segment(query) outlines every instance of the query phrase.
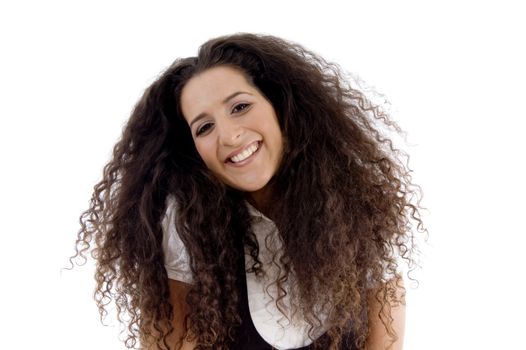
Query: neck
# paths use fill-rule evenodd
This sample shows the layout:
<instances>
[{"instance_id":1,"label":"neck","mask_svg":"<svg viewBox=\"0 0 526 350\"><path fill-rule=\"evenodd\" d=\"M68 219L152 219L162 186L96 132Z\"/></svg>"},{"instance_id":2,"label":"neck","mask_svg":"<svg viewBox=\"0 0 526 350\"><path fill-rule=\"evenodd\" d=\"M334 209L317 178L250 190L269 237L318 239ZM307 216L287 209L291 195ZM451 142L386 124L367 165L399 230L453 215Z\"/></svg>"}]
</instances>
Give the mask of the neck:
<instances>
[{"instance_id":1,"label":"neck","mask_svg":"<svg viewBox=\"0 0 526 350\"><path fill-rule=\"evenodd\" d=\"M269 186L265 186L265 187L257 191L249 193L247 199L249 203L266 216L271 219L273 219L272 211L273 209L272 202L273 204L273 196L271 190Z\"/></svg>"}]
</instances>

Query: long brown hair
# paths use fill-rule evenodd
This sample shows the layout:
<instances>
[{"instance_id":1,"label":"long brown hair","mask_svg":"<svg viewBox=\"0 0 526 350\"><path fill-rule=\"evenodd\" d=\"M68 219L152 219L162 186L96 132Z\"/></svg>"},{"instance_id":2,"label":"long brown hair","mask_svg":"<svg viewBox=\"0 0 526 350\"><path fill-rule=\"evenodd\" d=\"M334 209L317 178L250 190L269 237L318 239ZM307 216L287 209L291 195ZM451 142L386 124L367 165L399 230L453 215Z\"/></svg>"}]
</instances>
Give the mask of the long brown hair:
<instances>
[{"instance_id":1,"label":"long brown hair","mask_svg":"<svg viewBox=\"0 0 526 350\"><path fill-rule=\"evenodd\" d=\"M397 125L357 89L350 85L339 68L299 45L272 36L238 34L212 39L201 46L197 56L177 60L147 89L135 108L118 143L114 147L112 160L105 166L102 180L95 186L89 209L82 214L75 255L84 257L90 249L96 261L96 301L103 317L110 301L115 303L120 319L128 328L127 347L136 347L141 339L153 338L160 349L169 349L165 336L173 331L170 321L175 316L169 301L169 291L164 263L162 218L167 208L167 198L173 198L177 204L176 229L188 252L194 282L187 298L191 312L187 318L187 331L197 336L199 349L228 349L240 323L236 277L240 254L237 244L242 240L256 263L251 269L260 273L257 241L253 232L244 194L230 188L216 179L206 167L196 151L189 128L182 115L179 100L182 88L195 75L211 67L225 65L240 69L273 105L286 141L281 165L273 180L275 214L273 218L283 242L282 269L277 282L279 294L275 299L277 305L286 293L282 286L292 271L295 277L293 305L311 326L311 334L322 325L314 310L316 305L331 305L325 348L336 349L345 333L352 332L356 348L363 348L367 334L366 295L371 287L385 285L386 278L397 271L396 252L410 263L414 262L414 231L424 231L415 198L419 198L419 188L413 185L409 170L390 140L379 132L379 125L400 131ZM375 296L385 306L390 302L395 286L388 284ZM383 307L380 316L389 332L393 335L388 307ZM313 344L321 349L320 341Z\"/></svg>"}]
</instances>

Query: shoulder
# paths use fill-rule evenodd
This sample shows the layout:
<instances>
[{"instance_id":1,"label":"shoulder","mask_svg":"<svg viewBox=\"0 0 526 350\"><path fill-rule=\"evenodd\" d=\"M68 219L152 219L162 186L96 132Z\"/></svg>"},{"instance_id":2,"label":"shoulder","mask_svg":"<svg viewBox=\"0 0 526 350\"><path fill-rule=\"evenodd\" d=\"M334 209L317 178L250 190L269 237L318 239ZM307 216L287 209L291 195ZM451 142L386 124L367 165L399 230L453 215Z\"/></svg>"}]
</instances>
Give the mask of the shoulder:
<instances>
[{"instance_id":1,"label":"shoulder","mask_svg":"<svg viewBox=\"0 0 526 350\"><path fill-rule=\"evenodd\" d=\"M176 228L175 219L177 207L177 204L173 196L168 196L166 202L166 211L162 219L163 242L162 246L163 250L165 267L169 278L187 283L192 283L193 281L189 260L189 256L187 250L178 233Z\"/></svg>"}]
</instances>

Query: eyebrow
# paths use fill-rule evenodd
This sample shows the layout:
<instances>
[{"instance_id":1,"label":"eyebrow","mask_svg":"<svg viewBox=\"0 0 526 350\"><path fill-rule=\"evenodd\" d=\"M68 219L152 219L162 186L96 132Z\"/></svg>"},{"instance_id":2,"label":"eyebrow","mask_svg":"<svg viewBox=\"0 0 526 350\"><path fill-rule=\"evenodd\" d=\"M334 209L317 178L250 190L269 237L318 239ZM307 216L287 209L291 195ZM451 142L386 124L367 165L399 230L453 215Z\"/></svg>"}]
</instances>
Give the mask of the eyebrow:
<instances>
[{"instance_id":1,"label":"eyebrow","mask_svg":"<svg viewBox=\"0 0 526 350\"><path fill-rule=\"evenodd\" d=\"M235 92L226 97L222 102L222 104L225 104L235 97L241 94L247 94L252 96L252 94L248 92L242 91L238 91L236 92ZM198 121L206 116L206 114L207 113L203 112L199 114L189 123L190 128L192 128L192 125Z\"/></svg>"}]
</instances>

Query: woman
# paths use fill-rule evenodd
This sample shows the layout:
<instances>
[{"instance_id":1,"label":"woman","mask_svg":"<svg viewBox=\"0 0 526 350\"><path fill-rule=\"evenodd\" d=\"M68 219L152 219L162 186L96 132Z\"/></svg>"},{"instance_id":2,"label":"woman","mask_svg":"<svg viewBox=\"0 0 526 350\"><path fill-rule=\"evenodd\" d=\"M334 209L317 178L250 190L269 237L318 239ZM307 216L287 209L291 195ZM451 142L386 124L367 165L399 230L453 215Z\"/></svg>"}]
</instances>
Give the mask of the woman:
<instances>
[{"instance_id":1,"label":"woman","mask_svg":"<svg viewBox=\"0 0 526 350\"><path fill-rule=\"evenodd\" d=\"M417 207L411 200L415 194L407 168L398 159L399 152L377 130L379 123L398 130L397 126L358 91L347 85L338 68L300 46L272 36L240 34L212 39L201 46L197 57L176 60L144 93L115 147L112 160L105 166L103 180L96 185L90 207L81 217L82 228L77 241L77 254L84 255L94 238L93 255L97 261L96 301L103 316L112 299L129 332L125 346L152 349L375 349L402 349L404 318L404 286L396 268L398 255L412 263L412 222L423 230Z\"/></svg>"}]
</instances>

